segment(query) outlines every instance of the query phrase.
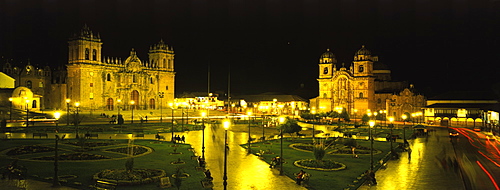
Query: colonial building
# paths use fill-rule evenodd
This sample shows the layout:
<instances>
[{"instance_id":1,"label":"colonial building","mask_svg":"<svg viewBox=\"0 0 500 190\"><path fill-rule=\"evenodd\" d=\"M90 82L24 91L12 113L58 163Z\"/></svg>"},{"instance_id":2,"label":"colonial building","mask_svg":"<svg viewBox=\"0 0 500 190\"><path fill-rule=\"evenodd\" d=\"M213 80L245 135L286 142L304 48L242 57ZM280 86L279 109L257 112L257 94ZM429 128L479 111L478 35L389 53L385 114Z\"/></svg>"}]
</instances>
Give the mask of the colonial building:
<instances>
[{"instance_id":1,"label":"colonial building","mask_svg":"<svg viewBox=\"0 0 500 190\"><path fill-rule=\"evenodd\" d=\"M392 81L391 76L391 71L388 66L380 62L378 56L371 55L371 52L363 46L354 55L353 62L348 67L343 63L339 66L335 54L329 50L322 54L319 60L319 71L318 75L319 91L319 96L310 100L310 108L316 112L326 112L344 109L351 114L364 114L368 112L381 112L398 119L402 114L411 115L411 113L420 112L425 105L425 100L424 96L417 93L412 85L402 81Z\"/></svg>"},{"instance_id":2,"label":"colonial building","mask_svg":"<svg viewBox=\"0 0 500 190\"><path fill-rule=\"evenodd\" d=\"M69 49L67 71L67 98L72 102L80 102L81 109L89 109L112 110L119 106L122 108L129 108L132 106L137 109L159 109L159 106L166 107L169 102L174 102L174 82L175 78L174 65L174 53L173 48L168 46L161 40L156 44L150 47L148 54L149 56L149 62L141 61L133 48L128 58L124 61L120 58L116 58L104 57L102 53L102 42L99 34L95 35L86 25L79 33L75 34L69 40ZM66 99L61 99L59 103L63 103Z\"/></svg>"},{"instance_id":3,"label":"colonial building","mask_svg":"<svg viewBox=\"0 0 500 190\"><path fill-rule=\"evenodd\" d=\"M34 66L29 62L21 66L15 66L7 60L3 60L0 70L7 75L0 80L15 81L15 86L5 86L0 88L8 88L11 95L4 89L6 98L12 98L13 108L25 109L27 105L30 110L59 109L64 110L69 105L79 102L80 109L87 110L115 110L118 106L122 109L130 109L132 105L136 109L160 109L160 106L165 107L174 102L174 86L175 82L174 61L174 52L173 48L165 44L163 40L151 46L148 53L149 57L147 61L140 60L133 48L129 56L123 62L121 58L113 58L104 56L102 52L103 43L99 34L95 34L85 25L81 30L70 37L68 44L68 61L66 68L62 67L55 68Z\"/></svg>"}]
</instances>

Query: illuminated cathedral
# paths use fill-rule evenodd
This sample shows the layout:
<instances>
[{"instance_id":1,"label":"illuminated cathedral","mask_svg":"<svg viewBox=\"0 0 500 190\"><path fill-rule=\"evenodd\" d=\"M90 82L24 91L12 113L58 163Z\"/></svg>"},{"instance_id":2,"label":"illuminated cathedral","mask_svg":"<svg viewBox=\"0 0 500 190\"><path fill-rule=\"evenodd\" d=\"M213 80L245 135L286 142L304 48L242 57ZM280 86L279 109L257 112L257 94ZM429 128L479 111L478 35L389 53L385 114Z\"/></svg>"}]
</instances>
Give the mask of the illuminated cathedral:
<instances>
[{"instance_id":1,"label":"illuminated cathedral","mask_svg":"<svg viewBox=\"0 0 500 190\"><path fill-rule=\"evenodd\" d=\"M335 54L328 49L320 56L318 65L319 69L318 76L319 92L319 96L309 100L311 110L318 113L325 112L344 110L351 114L356 114L361 115L370 112L379 112L398 118L403 114L409 114L419 112L425 105L425 97L417 93L413 86L403 81L392 81L391 76L391 71L385 63L380 62L378 56L372 55L371 51L363 46L354 55L353 63L347 69L345 64L338 64Z\"/></svg>"}]
</instances>

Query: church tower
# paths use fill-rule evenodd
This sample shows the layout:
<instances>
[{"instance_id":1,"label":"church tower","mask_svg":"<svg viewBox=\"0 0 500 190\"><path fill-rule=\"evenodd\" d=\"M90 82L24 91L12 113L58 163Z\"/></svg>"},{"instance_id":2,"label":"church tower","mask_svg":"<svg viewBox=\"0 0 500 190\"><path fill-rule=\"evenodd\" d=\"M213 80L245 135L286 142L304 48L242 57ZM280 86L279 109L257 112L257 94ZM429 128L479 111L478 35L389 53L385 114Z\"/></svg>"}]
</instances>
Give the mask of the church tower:
<instances>
[{"instance_id":1,"label":"church tower","mask_svg":"<svg viewBox=\"0 0 500 190\"><path fill-rule=\"evenodd\" d=\"M87 63L97 63L101 62L101 54L102 44L101 39L99 34L95 35L86 24L79 33L75 33L69 40L69 52L68 59L70 64L82 62Z\"/></svg>"},{"instance_id":2,"label":"church tower","mask_svg":"<svg viewBox=\"0 0 500 190\"><path fill-rule=\"evenodd\" d=\"M354 56L353 67L353 74L355 78L354 85L355 108L360 110L367 109L373 109L375 105L372 105L374 100L375 92L374 93L375 88L373 72L373 58L370 51L363 45L362 48L357 51Z\"/></svg>"},{"instance_id":3,"label":"church tower","mask_svg":"<svg viewBox=\"0 0 500 190\"><path fill-rule=\"evenodd\" d=\"M174 53L173 48L165 44L163 40L159 40L161 41L150 47L149 54L148 52L149 58L149 62L152 68L156 68L169 71L173 71L174 69L174 65L173 61Z\"/></svg>"}]
</instances>

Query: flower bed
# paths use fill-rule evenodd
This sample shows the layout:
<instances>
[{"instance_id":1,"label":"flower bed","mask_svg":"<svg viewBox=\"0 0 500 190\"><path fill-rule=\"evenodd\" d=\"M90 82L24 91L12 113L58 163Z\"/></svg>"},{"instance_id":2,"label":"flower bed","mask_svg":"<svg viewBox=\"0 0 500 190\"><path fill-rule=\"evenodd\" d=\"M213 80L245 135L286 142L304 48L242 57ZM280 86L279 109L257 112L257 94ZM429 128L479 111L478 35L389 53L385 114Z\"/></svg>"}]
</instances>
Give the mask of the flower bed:
<instances>
[{"instance_id":1,"label":"flower bed","mask_svg":"<svg viewBox=\"0 0 500 190\"><path fill-rule=\"evenodd\" d=\"M342 164L343 163L336 162L332 160L323 160L319 161L312 159L304 159L302 160L298 160L294 162L294 165L298 167L314 170L329 171L336 171L346 169L346 165Z\"/></svg>"},{"instance_id":2,"label":"flower bed","mask_svg":"<svg viewBox=\"0 0 500 190\"><path fill-rule=\"evenodd\" d=\"M160 178L166 176L166 172L164 170L156 169L134 169L130 172L124 169L107 169L93 175L93 180L103 180L112 182L118 185L137 185L158 182Z\"/></svg>"},{"instance_id":3,"label":"flower bed","mask_svg":"<svg viewBox=\"0 0 500 190\"><path fill-rule=\"evenodd\" d=\"M145 153L149 151L150 150L146 148L141 146L133 146L133 155L140 155ZM128 154L128 147L121 147L123 148L106 149L105 151L117 152L119 153Z\"/></svg>"},{"instance_id":4,"label":"flower bed","mask_svg":"<svg viewBox=\"0 0 500 190\"><path fill-rule=\"evenodd\" d=\"M36 145L29 145L25 146L22 146L14 148L10 150L5 154L9 156L14 156L19 155L37 153L46 152L50 152L55 150L54 148L42 146Z\"/></svg>"},{"instance_id":5,"label":"flower bed","mask_svg":"<svg viewBox=\"0 0 500 190\"><path fill-rule=\"evenodd\" d=\"M110 159L110 157L107 157L102 155L83 153L73 153L71 154L63 154L59 155L59 159L57 159L61 161L70 160L93 160ZM33 158L33 160L54 160L54 156L45 156L47 157L43 157Z\"/></svg>"}]
</instances>

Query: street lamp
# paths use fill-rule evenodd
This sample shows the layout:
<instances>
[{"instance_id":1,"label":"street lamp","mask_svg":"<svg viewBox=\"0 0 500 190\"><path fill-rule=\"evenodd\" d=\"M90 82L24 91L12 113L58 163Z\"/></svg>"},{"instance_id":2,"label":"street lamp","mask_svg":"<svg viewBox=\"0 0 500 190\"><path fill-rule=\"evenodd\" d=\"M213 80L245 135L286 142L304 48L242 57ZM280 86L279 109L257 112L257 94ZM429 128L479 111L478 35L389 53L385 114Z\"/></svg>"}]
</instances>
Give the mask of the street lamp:
<instances>
[{"instance_id":1,"label":"street lamp","mask_svg":"<svg viewBox=\"0 0 500 190\"><path fill-rule=\"evenodd\" d=\"M205 125L204 121L206 116L206 112L202 112L201 115L202 113L202 158L205 159L205 139L204 141L205 137L204 139L205 133Z\"/></svg>"},{"instance_id":2,"label":"street lamp","mask_svg":"<svg viewBox=\"0 0 500 190\"><path fill-rule=\"evenodd\" d=\"M56 119L55 124L56 122L56 132L58 132L58 125L59 119L61 115L61 113L57 111L57 112L54 113L54 118Z\"/></svg>"},{"instance_id":3,"label":"street lamp","mask_svg":"<svg viewBox=\"0 0 500 190\"><path fill-rule=\"evenodd\" d=\"M120 124L120 130L121 132L122 122L120 122L120 109L121 99L117 99L117 106L118 114L117 112L116 122Z\"/></svg>"},{"instance_id":4,"label":"street lamp","mask_svg":"<svg viewBox=\"0 0 500 190\"><path fill-rule=\"evenodd\" d=\"M12 122L12 113L13 99L12 97L9 98L10 104L10 113L9 111L10 116L10 120L8 121Z\"/></svg>"},{"instance_id":5,"label":"street lamp","mask_svg":"<svg viewBox=\"0 0 500 190\"><path fill-rule=\"evenodd\" d=\"M28 120L29 114L29 100L27 99L25 100L26 104L26 127L30 126L29 125L29 118Z\"/></svg>"},{"instance_id":6,"label":"street lamp","mask_svg":"<svg viewBox=\"0 0 500 190\"><path fill-rule=\"evenodd\" d=\"M69 126L70 120L69 121L70 112L69 114L70 101L72 100L69 99L64 100L66 101L67 107L67 126Z\"/></svg>"},{"instance_id":7,"label":"street lamp","mask_svg":"<svg viewBox=\"0 0 500 190\"><path fill-rule=\"evenodd\" d=\"M171 141L174 142L174 110L173 103L169 103L169 105L171 109Z\"/></svg>"},{"instance_id":8,"label":"street lamp","mask_svg":"<svg viewBox=\"0 0 500 190\"><path fill-rule=\"evenodd\" d=\"M159 108L160 106L160 123L162 123L162 100L164 97L164 92L159 92L160 104Z\"/></svg>"},{"instance_id":9,"label":"street lamp","mask_svg":"<svg viewBox=\"0 0 500 190\"><path fill-rule=\"evenodd\" d=\"M134 121L134 106L135 108L134 104L135 106L135 102L136 101L132 100L130 101L131 109L132 113L131 111L132 115L131 116L131 123L135 122Z\"/></svg>"},{"instance_id":10,"label":"street lamp","mask_svg":"<svg viewBox=\"0 0 500 190\"><path fill-rule=\"evenodd\" d=\"M61 186L60 181L59 183L58 170L58 144L59 140L61 140L65 138L65 136L64 134L61 138L57 133L55 136L55 148L54 165L54 172L53 183L53 187L57 187Z\"/></svg>"},{"instance_id":11,"label":"street lamp","mask_svg":"<svg viewBox=\"0 0 500 190\"><path fill-rule=\"evenodd\" d=\"M373 128L375 124L375 121L374 120L370 120L369 123L370 128L369 131L369 136L371 137L369 137L371 141L370 146L370 171L373 171L373 144L374 140L371 133L371 128Z\"/></svg>"},{"instance_id":12,"label":"street lamp","mask_svg":"<svg viewBox=\"0 0 500 190\"><path fill-rule=\"evenodd\" d=\"M405 114L403 114L402 117L404 123L403 130L403 134L404 142L406 142L406 138L405 131L406 127L405 124L407 117L407 115Z\"/></svg>"},{"instance_id":13,"label":"street lamp","mask_svg":"<svg viewBox=\"0 0 500 190\"><path fill-rule=\"evenodd\" d=\"M231 124L229 120L225 120L223 123L223 126L225 130L224 139L224 165L223 178L223 182L224 190L228 189L227 188L227 151L228 147L227 138L227 131L229 128Z\"/></svg>"},{"instance_id":14,"label":"street lamp","mask_svg":"<svg viewBox=\"0 0 500 190\"><path fill-rule=\"evenodd\" d=\"M391 155L394 153L393 148L393 127L394 127L393 125L394 117L389 117L390 125L390 141L391 151Z\"/></svg>"},{"instance_id":15,"label":"street lamp","mask_svg":"<svg viewBox=\"0 0 500 190\"><path fill-rule=\"evenodd\" d=\"M286 120L286 118L282 116L282 117L279 118L279 121L281 125L280 126L280 138L281 136L280 141L280 159L278 160L280 165L280 175L283 175L283 159L284 161L283 156L283 126Z\"/></svg>"},{"instance_id":16,"label":"street lamp","mask_svg":"<svg viewBox=\"0 0 500 190\"><path fill-rule=\"evenodd\" d=\"M79 138L79 131L78 127L79 123L79 108L80 104L79 102L75 102L76 112L75 118L74 122L76 127L76 138Z\"/></svg>"},{"instance_id":17,"label":"street lamp","mask_svg":"<svg viewBox=\"0 0 500 190\"><path fill-rule=\"evenodd\" d=\"M251 154L251 148L250 150L251 144L251 140L250 127L251 123L250 125L250 120L252 113L253 112L249 111L247 112L248 118L248 154Z\"/></svg>"}]
</instances>

